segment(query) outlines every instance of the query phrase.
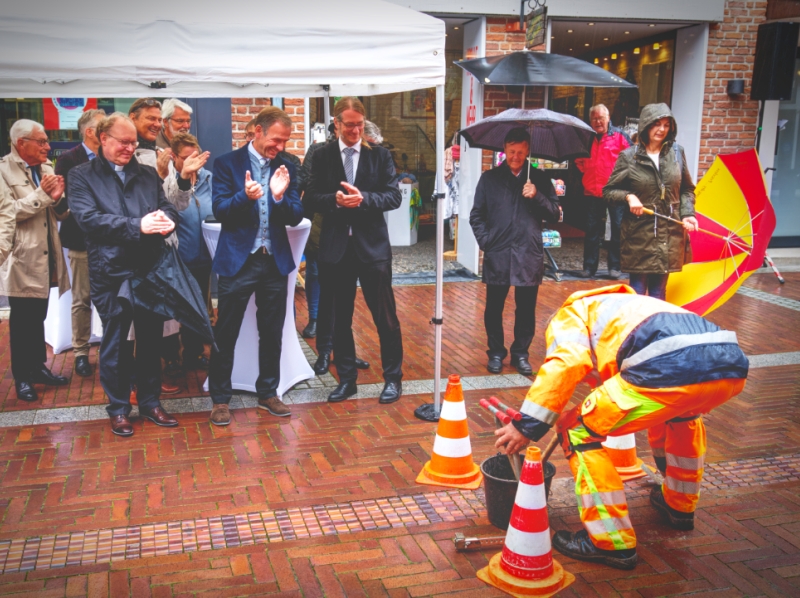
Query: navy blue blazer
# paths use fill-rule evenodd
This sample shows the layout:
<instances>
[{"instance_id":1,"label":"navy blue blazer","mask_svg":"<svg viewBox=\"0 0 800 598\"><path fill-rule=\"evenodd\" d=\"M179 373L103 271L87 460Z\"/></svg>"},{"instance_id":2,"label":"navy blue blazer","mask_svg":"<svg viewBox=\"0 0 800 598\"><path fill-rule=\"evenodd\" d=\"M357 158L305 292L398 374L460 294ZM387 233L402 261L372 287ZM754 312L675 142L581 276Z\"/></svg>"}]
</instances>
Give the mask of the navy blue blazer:
<instances>
[{"instance_id":1,"label":"navy blue blazer","mask_svg":"<svg viewBox=\"0 0 800 598\"><path fill-rule=\"evenodd\" d=\"M244 183L247 171L252 169L248 148L249 144L217 158L214 163L212 182L212 207L215 218L221 223L221 231L213 262L213 270L221 276L233 276L239 272L252 250L259 224L258 202L248 199L244 189ZM271 163L273 172L283 164L289 171L291 180L282 200L276 203L267 184L264 188L269 204L269 230L272 252L281 275L287 275L296 268L285 227L298 225L303 218L303 206L300 199L295 165L278 155Z\"/></svg>"}]
</instances>

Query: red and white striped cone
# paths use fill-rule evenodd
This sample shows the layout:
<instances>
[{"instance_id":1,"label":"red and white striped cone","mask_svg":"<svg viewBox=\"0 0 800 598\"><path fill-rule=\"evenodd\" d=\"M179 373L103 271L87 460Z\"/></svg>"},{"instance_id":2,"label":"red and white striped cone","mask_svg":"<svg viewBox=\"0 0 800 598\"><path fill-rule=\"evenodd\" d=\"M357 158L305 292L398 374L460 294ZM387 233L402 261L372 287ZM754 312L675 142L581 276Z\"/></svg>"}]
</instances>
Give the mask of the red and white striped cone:
<instances>
[{"instance_id":1,"label":"red and white striped cone","mask_svg":"<svg viewBox=\"0 0 800 598\"><path fill-rule=\"evenodd\" d=\"M575 577L564 569L553 557L550 536L541 452L538 447L529 447L526 453L509 526L505 539L503 551L493 556L488 566L478 571L477 575L479 579L513 596L553 596L575 581Z\"/></svg>"},{"instance_id":2,"label":"red and white striped cone","mask_svg":"<svg viewBox=\"0 0 800 598\"><path fill-rule=\"evenodd\" d=\"M647 476L646 472L642 469L643 461L637 457L635 434L631 433L620 436L608 436L606 440L602 444L610 458L622 481L628 481Z\"/></svg>"}]
</instances>

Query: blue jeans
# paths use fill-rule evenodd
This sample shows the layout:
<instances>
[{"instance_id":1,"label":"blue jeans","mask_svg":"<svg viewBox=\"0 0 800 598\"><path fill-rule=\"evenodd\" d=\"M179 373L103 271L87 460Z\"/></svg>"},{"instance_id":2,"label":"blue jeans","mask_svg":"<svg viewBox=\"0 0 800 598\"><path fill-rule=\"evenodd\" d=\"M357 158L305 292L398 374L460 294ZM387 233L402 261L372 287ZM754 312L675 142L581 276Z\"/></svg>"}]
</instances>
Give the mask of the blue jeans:
<instances>
[{"instance_id":1,"label":"blue jeans","mask_svg":"<svg viewBox=\"0 0 800 598\"><path fill-rule=\"evenodd\" d=\"M629 276L630 277L629 284L637 294L650 296L658 299L665 300L666 290L669 274L644 274L630 273Z\"/></svg>"},{"instance_id":2,"label":"blue jeans","mask_svg":"<svg viewBox=\"0 0 800 598\"><path fill-rule=\"evenodd\" d=\"M316 320L318 316L319 301L320 295L320 290L318 264L317 259L306 255L306 269L305 290L309 319Z\"/></svg>"}]
</instances>

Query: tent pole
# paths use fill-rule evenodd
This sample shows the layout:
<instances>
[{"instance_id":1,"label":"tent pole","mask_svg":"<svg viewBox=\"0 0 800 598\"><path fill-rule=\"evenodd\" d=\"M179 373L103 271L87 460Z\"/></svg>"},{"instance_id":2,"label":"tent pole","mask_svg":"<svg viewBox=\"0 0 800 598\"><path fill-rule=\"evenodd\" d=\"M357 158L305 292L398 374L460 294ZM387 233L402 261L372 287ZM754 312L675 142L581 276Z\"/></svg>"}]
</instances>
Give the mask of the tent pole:
<instances>
[{"instance_id":1,"label":"tent pole","mask_svg":"<svg viewBox=\"0 0 800 598\"><path fill-rule=\"evenodd\" d=\"M324 85L322 86L324 93L324 119L325 133L327 136L328 127L330 124L331 115L330 110L330 85Z\"/></svg>"},{"instance_id":2,"label":"tent pole","mask_svg":"<svg viewBox=\"0 0 800 598\"><path fill-rule=\"evenodd\" d=\"M437 204L436 221L437 225L436 238L436 290L435 307L434 402L437 418L440 412L441 400L440 396L441 374L441 361L443 302L443 265L444 207L445 189L443 164L445 152L444 99L444 85L437 85L436 90L436 141L437 163L436 183L437 193Z\"/></svg>"}]
</instances>

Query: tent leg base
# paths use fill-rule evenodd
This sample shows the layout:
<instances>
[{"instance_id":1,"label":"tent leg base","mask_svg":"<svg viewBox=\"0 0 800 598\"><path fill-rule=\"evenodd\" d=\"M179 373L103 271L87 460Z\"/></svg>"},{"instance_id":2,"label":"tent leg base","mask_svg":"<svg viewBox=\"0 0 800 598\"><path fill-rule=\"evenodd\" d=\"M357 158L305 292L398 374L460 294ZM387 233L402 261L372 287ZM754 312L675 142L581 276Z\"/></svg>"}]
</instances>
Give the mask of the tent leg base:
<instances>
[{"instance_id":1,"label":"tent leg base","mask_svg":"<svg viewBox=\"0 0 800 598\"><path fill-rule=\"evenodd\" d=\"M419 419L424 421L433 422L439 422L439 417L434 403L427 403L419 406L414 412L414 416Z\"/></svg>"}]
</instances>

